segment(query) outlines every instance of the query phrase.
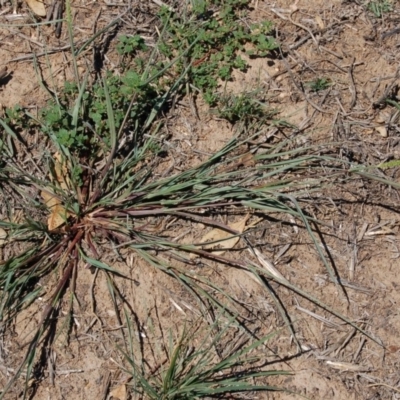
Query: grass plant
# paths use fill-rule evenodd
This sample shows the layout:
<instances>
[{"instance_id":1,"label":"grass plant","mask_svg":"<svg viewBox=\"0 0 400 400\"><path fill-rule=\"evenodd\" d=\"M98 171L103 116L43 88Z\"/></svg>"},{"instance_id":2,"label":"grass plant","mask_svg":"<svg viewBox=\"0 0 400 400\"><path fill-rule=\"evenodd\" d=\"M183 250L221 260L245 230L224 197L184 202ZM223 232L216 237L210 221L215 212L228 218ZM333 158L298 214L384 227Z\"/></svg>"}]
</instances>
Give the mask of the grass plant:
<instances>
[{"instance_id":1,"label":"grass plant","mask_svg":"<svg viewBox=\"0 0 400 400\"><path fill-rule=\"evenodd\" d=\"M157 165L157 153L162 147L157 138L158 124L150 124L147 137L134 133L126 152L125 147L128 140L122 124L118 132L115 126L115 118L106 79L103 80L103 87L107 104L107 122L110 132L109 142L99 140L99 149L97 154L91 152L87 157L78 145L72 153L56 134L48 134L58 155L54 160L49 153L48 169L51 175L36 176L25 171L13 152L15 138L10 135L2 144L3 156L2 181L15 196L25 211L22 221L1 221L1 226L8 234L7 241L10 246L21 244L22 252L4 261L0 272L1 300L0 316L4 324L11 320L24 308L42 294L37 282L46 275L57 271L61 278L48 299L37 333L31 342L24 363L31 371L37 350L57 318L60 300L68 290L73 297L79 268L85 265L101 270L106 276L120 273L102 259L100 248L127 248L134 251L152 266L173 277L200 299L205 299L218 308L222 308L232 315L229 304L233 302L229 295L205 278L197 276L188 269L174 265L157 255L167 252L190 265L190 254L230 266L251 271L264 283L266 272L256 266L205 250L201 246L181 244L168 237L162 232L156 234L149 228L152 219L171 217L219 228L237 236L243 234L210 217L210 213L228 212L233 207L245 214L252 212L271 214L289 214L305 223L310 234L314 238L310 225L315 221L302 212L297 199L321 187L322 179L309 180L306 171L331 168L331 176L344 174L342 169L327 157L308 155L309 149L286 150L289 143L278 143L270 149L251 156L251 163L245 164L240 150L260 135L258 131L249 136L246 132L239 132L222 149L200 164L175 175L156 179L151 172ZM88 89L83 82L76 104L72 108L71 125L79 129L80 111L85 110L83 92ZM315 240L323 261L334 279L335 274ZM352 321L319 303L348 323L355 325ZM219 293L226 304L221 307L221 300L206 291ZM289 320L285 318L291 333L296 334ZM298 290L304 297L313 297ZM69 316L73 313L71 302ZM304 179L299 179L302 171ZM47 215L48 223L43 222Z\"/></svg>"},{"instance_id":2,"label":"grass plant","mask_svg":"<svg viewBox=\"0 0 400 400\"><path fill-rule=\"evenodd\" d=\"M265 124L277 124L271 112L264 113L260 103L244 95L218 100L218 81L230 78L233 69L247 67L238 54L248 42L253 45L253 54L264 55L277 46L270 36L271 24L265 23L247 28L236 24L247 1L230 0L208 10L210 3L196 1L179 17L164 8L160 14L162 34L155 49L151 53L139 37L121 37L117 48L124 60L131 56L135 66L124 69L120 77L107 73L92 82L87 75L66 84L60 95L54 87L49 105L36 114L19 107L8 110L0 121L2 132L0 140L0 190L4 199L3 214L8 216L0 221L0 227L7 235L4 243L10 256L0 263L0 322L6 326L23 310L42 296L46 298L46 305L22 363L0 396L2 398L22 372L26 372L25 396L42 345L52 346L51 335L59 324L61 300L67 293L73 300L81 267L97 269L108 282L112 299L119 296L112 277L124 275L102 257L103 249L120 251L124 248L137 254L152 268L157 268L173 278L192 294L201 309L207 303L232 319L235 314L232 296L208 279L186 267L193 264L191 254L209 261L248 271L256 277L281 310L291 334L296 338L294 328L268 283L271 279L309 299L371 337L351 320L285 280L270 274L257 263L258 256L245 231L237 231L213 216L223 213L230 213L289 216L304 224L331 278L340 287L340 282L315 236L313 226L317 221L302 210L301 199L338 178L343 179L359 172L357 168L329 156L320 156L317 148L298 148L290 137L274 142L266 149L253 147L264 131ZM210 357L210 350L221 337L208 338L189 356L187 350L189 334L184 332L179 343L170 352L169 367L151 382L134 361L132 352L125 354L140 387L151 398L180 399L215 395L219 393L262 389L257 385L248 384L246 379L280 372L269 371L231 374L242 358L268 338L257 341L215 363ZM216 107L224 118L236 123L236 133L221 149L204 161L185 170L165 176L155 174L161 154L166 150L159 134L163 129L161 114L167 111L173 97L193 90L199 91L208 103ZM205 243L185 244L161 231L151 229L158 220L172 217L176 221L193 222L228 232L233 237L242 237L254 257L254 263L235 259L204 248ZM21 132L40 131L45 144L40 163L31 162L31 149ZM44 293L40 282L49 277L59 276L50 293ZM72 321L74 302L70 300L64 321L69 331ZM146 52L146 63L140 52Z\"/></svg>"},{"instance_id":3,"label":"grass plant","mask_svg":"<svg viewBox=\"0 0 400 400\"><path fill-rule=\"evenodd\" d=\"M127 325L129 329L128 351L121 350L127 363L128 367L124 368L125 372L132 376L132 390L135 398L145 398L155 400L175 400L194 399L227 396L237 393L261 391L278 391L283 389L274 386L254 383L254 379L266 378L278 375L288 375L288 372L281 370L265 369L265 357L260 355L258 348L268 342L274 333L248 344L240 334L239 344L236 339L233 345L226 347L225 341L232 328L237 329L233 319L227 321L224 327L216 334L217 322L205 330L195 323L191 323L191 328L184 328L178 339L174 340L172 332L168 335L167 353L165 357L153 371L149 371L145 364L136 362L138 358L131 327L127 318Z\"/></svg>"}]
</instances>

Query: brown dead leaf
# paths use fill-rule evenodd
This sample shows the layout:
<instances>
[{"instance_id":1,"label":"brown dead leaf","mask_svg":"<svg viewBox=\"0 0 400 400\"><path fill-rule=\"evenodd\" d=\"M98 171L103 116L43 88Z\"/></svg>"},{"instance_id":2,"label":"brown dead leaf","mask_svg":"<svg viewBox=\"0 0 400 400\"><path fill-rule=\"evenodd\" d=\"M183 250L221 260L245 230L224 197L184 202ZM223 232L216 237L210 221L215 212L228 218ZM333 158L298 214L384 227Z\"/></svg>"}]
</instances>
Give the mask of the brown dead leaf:
<instances>
[{"instance_id":1,"label":"brown dead leaf","mask_svg":"<svg viewBox=\"0 0 400 400\"><path fill-rule=\"evenodd\" d=\"M322 19L319 15L316 15L315 18L316 22L321 30L325 29L325 25Z\"/></svg>"},{"instance_id":2,"label":"brown dead leaf","mask_svg":"<svg viewBox=\"0 0 400 400\"><path fill-rule=\"evenodd\" d=\"M45 188L41 193L42 198L44 199L45 203L48 208L50 212L48 219L48 229L51 231L59 227L64 224L64 223L68 218L71 214L67 211L65 209L61 204L60 200L54 193L51 188Z\"/></svg>"},{"instance_id":3,"label":"brown dead leaf","mask_svg":"<svg viewBox=\"0 0 400 400\"><path fill-rule=\"evenodd\" d=\"M62 158L64 157L58 152L54 154L54 169L56 177L56 179L62 189L64 190L68 189L69 185L68 186L69 180L68 178L69 166L66 160Z\"/></svg>"},{"instance_id":4,"label":"brown dead leaf","mask_svg":"<svg viewBox=\"0 0 400 400\"><path fill-rule=\"evenodd\" d=\"M213 254L217 255L221 255L236 245L240 238L240 237L222 229L214 228L203 236L200 243L219 241L216 243L212 243L201 246L204 249L222 248L220 249L222 250L213 252ZM247 222L250 217L250 214L247 214L243 219L229 225L228 225L232 230L237 231L239 235L248 229L257 225L262 219L258 219L246 227ZM190 259L196 258L197 255L193 253L190 255Z\"/></svg>"},{"instance_id":5,"label":"brown dead leaf","mask_svg":"<svg viewBox=\"0 0 400 400\"><path fill-rule=\"evenodd\" d=\"M60 201L51 188L46 188L41 192L41 196L44 200L46 205L49 209L50 211L59 204L60 204Z\"/></svg>"},{"instance_id":6,"label":"brown dead leaf","mask_svg":"<svg viewBox=\"0 0 400 400\"><path fill-rule=\"evenodd\" d=\"M239 161L239 164L244 166L247 167L254 167L256 164L256 162L252 153L248 152L242 156Z\"/></svg>"},{"instance_id":7,"label":"brown dead leaf","mask_svg":"<svg viewBox=\"0 0 400 400\"><path fill-rule=\"evenodd\" d=\"M234 247L238 242L240 238L239 236L235 236L231 233L222 229L214 228L209 232L204 235L201 240L202 243L218 241L217 243L212 243L202 246L203 249L208 249L221 248L221 250L213 252L213 254L218 255L222 255L226 251ZM246 227L246 224L250 216L248 213L243 219L229 225L232 230L237 231L239 235L249 228L254 226L260 221L257 221ZM197 256L193 253L190 258L194 258Z\"/></svg>"},{"instance_id":8,"label":"brown dead leaf","mask_svg":"<svg viewBox=\"0 0 400 400\"><path fill-rule=\"evenodd\" d=\"M226 231L218 228L214 228L209 232L202 237L201 242L207 242L222 241L217 243L211 243L202 247L205 249L221 248L223 250L214 252L212 254L221 255L227 250L232 248L236 245L240 238L239 236L233 236L232 233ZM239 233L243 233L244 229L245 229L247 220L249 219L249 214L245 218L230 225L229 227Z\"/></svg>"},{"instance_id":9,"label":"brown dead leaf","mask_svg":"<svg viewBox=\"0 0 400 400\"><path fill-rule=\"evenodd\" d=\"M35 14L39 16L44 17L46 16L46 10L45 6L43 2L38 0L26 0L26 2L29 7L33 12Z\"/></svg>"},{"instance_id":10,"label":"brown dead leaf","mask_svg":"<svg viewBox=\"0 0 400 400\"><path fill-rule=\"evenodd\" d=\"M127 392L126 385L121 385L115 388L110 392L110 396L116 399L121 400L126 400L127 396Z\"/></svg>"},{"instance_id":11,"label":"brown dead leaf","mask_svg":"<svg viewBox=\"0 0 400 400\"><path fill-rule=\"evenodd\" d=\"M63 225L68 218L69 214L62 205L58 204L53 209L49 217L48 218L48 228L51 232L52 231Z\"/></svg>"},{"instance_id":12,"label":"brown dead leaf","mask_svg":"<svg viewBox=\"0 0 400 400\"><path fill-rule=\"evenodd\" d=\"M53 188L47 187L42 190L41 195L50 212L48 219L48 229L51 231L63 225L71 214L65 208L61 203L60 198L55 194ZM54 171L56 183L62 190L68 190L69 186L69 165L61 154L58 152L53 155L54 161Z\"/></svg>"}]
</instances>

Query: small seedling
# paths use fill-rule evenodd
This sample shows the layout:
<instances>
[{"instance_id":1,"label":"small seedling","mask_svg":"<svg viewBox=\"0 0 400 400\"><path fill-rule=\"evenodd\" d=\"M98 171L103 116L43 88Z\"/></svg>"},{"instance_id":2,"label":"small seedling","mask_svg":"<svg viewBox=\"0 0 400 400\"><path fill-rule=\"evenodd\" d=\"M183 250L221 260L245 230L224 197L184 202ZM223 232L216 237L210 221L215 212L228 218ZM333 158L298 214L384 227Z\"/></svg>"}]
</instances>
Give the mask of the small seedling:
<instances>
[{"instance_id":1,"label":"small seedling","mask_svg":"<svg viewBox=\"0 0 400 400\"><path fill-rule=\"evenodd\" d=\"M307 83L307 84L305 85L309 87L311 91L316 92L322 91L327 89L331 84L330 80L327 78L318 78L313 81Z\"/></svg>"},{"instance_id":2,"label":"small seedling","mask_svg":"<svg viewBox=\"0 0 400 400\"><path fill-rule=\"evenodd\" d=\"M119 38L119 42L117 46L117 52L121 55L134 55L132 54L139 50L146 51L147 47L144 42L143 38L139 35L129 36L124 35L120 37Z\"/></svg>"},{"instance_id":3,"label":"small seedling","mask_svg":"<svg viewBox=\"0 0 400 400\"><path fill-rule=\"evenodd\" d=\"M256 120L261 120L272 117L273 113L265 107L265 104L258 100L255 93L242 93L238 95L230 94L224 94L219 97L219 101L216 107L216 112L218 116L227 120L232 123L240 121L247 123Z\"/></svg>"},{"instance_id":4,"label":"small seedling","mask_svg":"<svg viewBox=\"0 0 400 400\"><path fill-rule=\"evenodd\" d=\"M391 2L387 0L379 0L377 1L373 1L369 2L367 7L369 11L370 11L378 18L382 17L383 14L392 11L393 7Z\"/></svg>"}]
</instances>

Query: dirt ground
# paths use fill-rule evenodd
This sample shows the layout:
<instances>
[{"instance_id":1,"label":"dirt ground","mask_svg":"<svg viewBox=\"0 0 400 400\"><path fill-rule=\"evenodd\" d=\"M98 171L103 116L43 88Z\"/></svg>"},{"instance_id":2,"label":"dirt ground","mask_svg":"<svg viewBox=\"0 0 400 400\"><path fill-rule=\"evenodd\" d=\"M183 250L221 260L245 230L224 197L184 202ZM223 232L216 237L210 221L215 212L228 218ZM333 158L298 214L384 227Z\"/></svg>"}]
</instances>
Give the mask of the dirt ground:
<instances>
[{"instance_id":1,"label":"dirt ground","mask_svg":"<svg viewBox=\"0 0 400 400\"><path fill-rule=\"evenodd\" d=\"M307 212L325 224L321 228L324 244L341 279L349 300L331 282L306 231L288 221L267 216L252 238L283 275L291 282L360 324L378 343L362 335L327 312L286 289L272 285L282 299L298 333L303 351L299 353L274 305L258 284L242 271L212 264L190 268L228 289L232 297L244 306L240 311L259 337L279 329L279 333L269 341L266 362L272 368L290 370L294 375L272 378L267 382L294 392L252 393L239 397L245 399L300 399L299 394L311 399L400 399L400 298L398 269L400 265L399 196L396 190L360 179L345 187L338 183L310 196ZM378 18L366 8L365 1L281 0L271 1L255 0L249 13L248 21L271 20L274 25L276 38L282 45L282 53L268 58L249 59L250 67L246 73L237 72L228 87L236 92L261 86L271 106L280 111L280 117L296 125L299 146L316 143L336 142L341 156L362 164L375 165L400 157L399 137L400 127L392 107L386 106L383 99L396 97L400 82L400 3L393 0L393 10ZM129 376L120 367L125 361L114 345L123 339L120 328L124 324L110 304L106 279L101 280L88 268L79 271L78 295L80 312L74 316L76 326L69 344L61 336L49 357L44 379L37 384L33 399L108 399L112 390L129 382ZM1 103L4 108L19 104L34 110L45 104L48 95L39 83L39 74L45 83L52 79L56 86L73 75L68 46L68 33L63 29L60 39L56 38L52 26L40 29L16 26L20 20L10 21L12 6L5 4L0 11L0 67L7 66L9 75L1 81ZM133 279L129 282L116 277L121 292L130 302L136 320L132 321L136 335L142 336L150 368L155 368L164 360L168 330L198 318L195 301L171 278L130 254L122 260L111 252L106 256L108 262ZM202 161L206 155L218 150L233 134L232 125L216 118L199 99L196 104L199 116L191 113L188 99L182 99L168 119L168 155L160 166L160 170L189 167ZM39 320L44 300L35 314L31 310L19 317L14 331L5 333L0 346L0 383L5 382L24 355L24 346ZM118 16L126 7L124 3L87 2L73 1L76 40L81 43ZM111 42L122 32L143 35L148 43L152 42L151 16L157 11L157 2L132 2L132 8L111 40L103 68L114 70L119 61ZM185 237L187 243L199 241L204 233L201 224L181 224L172 234ZM328 78L329 86L314 93L307 84L318 78ZM90 49L79 61L82 72L89 68L93 56ZM381 172L398 182L399 167ZM234 256L245 260L249 255L238 247ZM17 399L21 394L15 391L8 398ZM50 286L54 276L42 284ZM98 42L109 40L103 34ZM26 8L17 11L27 15Z\"/></svg>"}]
</instances>

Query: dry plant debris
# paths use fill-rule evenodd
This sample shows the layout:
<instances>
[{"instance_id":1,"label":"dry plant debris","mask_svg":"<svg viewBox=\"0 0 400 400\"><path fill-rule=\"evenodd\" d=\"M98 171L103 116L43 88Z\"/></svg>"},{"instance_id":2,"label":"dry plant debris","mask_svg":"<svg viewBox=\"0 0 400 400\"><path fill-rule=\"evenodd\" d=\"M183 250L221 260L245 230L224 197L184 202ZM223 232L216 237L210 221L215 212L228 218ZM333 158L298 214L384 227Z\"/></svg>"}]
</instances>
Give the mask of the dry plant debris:
<instances>
[{"instance_id":1,"label":"dry plant debris","mask_svg":"<svg viewBox=\"0 0 400 400\"><path fill-rule=\"evenodd\" d=\"M29 7L37 16L42 17L46 16L46 10L44 2L43 2L39 0L25 0Z\"/></svg>"}]
</instances>

